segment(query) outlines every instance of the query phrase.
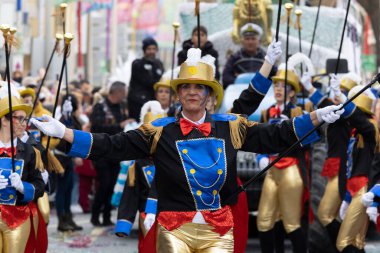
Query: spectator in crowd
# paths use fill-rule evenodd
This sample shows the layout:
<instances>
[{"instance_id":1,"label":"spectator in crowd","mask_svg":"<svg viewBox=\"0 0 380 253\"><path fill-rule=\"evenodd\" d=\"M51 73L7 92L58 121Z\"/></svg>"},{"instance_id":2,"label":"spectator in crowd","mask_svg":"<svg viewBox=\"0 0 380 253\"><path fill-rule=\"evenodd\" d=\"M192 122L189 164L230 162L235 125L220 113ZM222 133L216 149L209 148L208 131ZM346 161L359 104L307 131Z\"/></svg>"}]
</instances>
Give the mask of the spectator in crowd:
<instances>
[{"instance_id":1,"label":"spectator in crowd","mask_svg":"<svg viewBox=\"0 0 380 253\"><path fill-rule=\"evenodd\" d=\"M92 114L90 117L91 127L91 132L102 133L107 133L112 135L121 132L124 128L131 120L127 120L127 116L124 109L123 103L126 93L126 85L121 82L117 81L111 84L109 92L105 99L103 99L94 106ZM94 226L109 226L114 224L111 220L111 201L114 185L115 185L120 168L120 162L108 159L100 159L93 162L97 174L98 182L98 187L96 190L92 211L91 222ZM99 218L101 211L103 215L103 223L100 223Z\"/></svg>"},{"instance_id":2,"label":"spectator in crowd","mask_svg":"<svg viewBox=\"0 0 380 253\"><path fill-rule=\"evenodd\" d=\"M142 48L145 55L140 59L136 59L132 64L131 77L129 88L128 97L128 102L129 116L135 119L139 119L140 113L141 108L143 104L155 98L154 93L153 85L160 79L164 71L163 63L159 59L155 58L158 51L158 44L153 38L149 37L144 39Z\"/></svg>"},{"instance_id":3,"label":"spectator in crowd","mask_svg":"<svg viewBox=\"0 0 380 253\"><path fill-rule=\"evenodd\" d=\"M70 209L72 192L74 181L74 165L81 165L82 159L68 157L65 152L66 148L66 141L61 141L56 147L54 152L64 169L64 175L57 175L56 204L56 208L59 221L58 226L58 230L63 232L66 231L82 230L84 228L77 225L73 220L72 214ZM81 125L79 121L80 110L78 108L78 103L77 98L73 95L65 95L62 100L62 116L60 120L63 123L68 127L71 127L75 129L81 129Z\"/></svg>"},{"instance_id":4,"label":"spectator in crowd","mask_svg":"<svg viewBox=\"0 0 380 253\"><path fill-rule=\"evenodd\" d=\"M248 23L241 28L241 38L242 48L230 56L224 68L222 76L222 81L225 90L230 84L233 84L236 78L240 74L250 72L255 72L259 70L264 62L264 58L266 54L265 50L260 47L260 39L263 33L262 27L252 23Z\"/></svg>"},{"instance_id":5,"label":"spectator in crowd","mask_svg":"<svg viewBox=\"0 0 380 253\"><path fill-rule=\"evenodd\" d=\"M214 48L212 42L208 41L208 33L207 29L203 26L200 26L199 31L200 29L200 48L202 52L201 56L210 55L214 57L215 59L215 66L216 70L215 73L215 77L218 81L220 79L220 75L218 61L218 53ZM194 27L192 31L192 35L191 39L189 39L183 42L182 46L182 50L179 52L177 56L178 60L178 65L181 65L187 58L187 51L191 48L198 48L198 31L197 27Z\"/></svg>"}]
</instances>

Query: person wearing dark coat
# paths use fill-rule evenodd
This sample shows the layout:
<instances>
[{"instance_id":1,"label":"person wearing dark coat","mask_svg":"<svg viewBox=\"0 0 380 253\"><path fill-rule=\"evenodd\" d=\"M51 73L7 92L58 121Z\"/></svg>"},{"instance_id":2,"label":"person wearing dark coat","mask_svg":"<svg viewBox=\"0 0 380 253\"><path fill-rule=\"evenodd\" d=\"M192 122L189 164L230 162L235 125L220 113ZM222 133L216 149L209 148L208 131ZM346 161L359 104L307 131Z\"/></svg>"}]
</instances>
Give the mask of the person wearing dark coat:
<instances>
[{"instance_id":1,"label":"person wearing dark coat","mask_svg":"<svg viewBox=\"0 0 380 253\"><path fill-rule=\"evenodd\" d=\"M215 59L215 66L216 70L215 73L215 77L218 81L220 78L220 76L218 58L219 54L218 53L214 48L213 43L207 40L208 33L207 29L203 26L200 26L200 48L202 52L201 56L210 55L214 57ZM197 48L198 46L198 31L196 26L194 29L193 27L192 35L191 39L189 39L183 42L182 46L182 50L179 52L177 56L178 60L178 66L180 66L187 58L187 53L190 48Z\"/></svg>"},{"instance_id":2,"label":"person wearing dark coat","mask_svg":"<svg viewBox=\"0 0 380 253\"><path fill-rule=\"evenodd\" d=\"M141 107L148 101L155 99L155 96L153 86L155 83L159 81L164 71L163 63L158 59L156 58L156 54L158 51L158 45L156 41L152 38L149 37L143 40L143 46L144 56L140 59L136 59L132 64L131 77L128 94L128 104L129 116L135 119L139 119Z\"/></svg>"}]
</instances>

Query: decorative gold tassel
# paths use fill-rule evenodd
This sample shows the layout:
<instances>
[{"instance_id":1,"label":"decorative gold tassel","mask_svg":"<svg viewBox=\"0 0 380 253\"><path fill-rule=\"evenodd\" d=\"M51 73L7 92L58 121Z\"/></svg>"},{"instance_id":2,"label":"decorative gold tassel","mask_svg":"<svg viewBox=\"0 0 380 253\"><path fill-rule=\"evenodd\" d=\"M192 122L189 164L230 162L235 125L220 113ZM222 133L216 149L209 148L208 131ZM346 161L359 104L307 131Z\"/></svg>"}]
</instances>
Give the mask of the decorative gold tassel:
<instances>
[{"instance_id":1,"label":"decorative gold tassel","mask_svg":"<svg viewBox=\"0 0 380 253\"><path fill-rule=\"evenodd\" d=\"M35 160L35 169L37 169L42 172L44 171L44 166L41 155L40 151L34 147L33 148L35 152L36 157Z\"/></svg>"},{"instance_id":2,"label":"decorative gold tassel","mask_svg":"<svg viewBox=\"0 0 380 253\"><path fill-rule=\"evenodd\" d=\"M309 113L313 111L314 110L313 105L313 103L309 101L309 103L308 101L305 105L305 111L309 112Z\"/></svg>"},{"instance_id":3,"label":"decorative gold tassel","mask_svg":"<svg viewBox=\"0 0 380 253\"><path fill-rule=\"evenodd\" d=\"M262 112L261 113L263 122L266 123L268 122L267 115L267 111L266 110L262 110Z\"/></svg>"},{"instance_id":4,"label":"decorative gold tassel","mask_svg":"<svg viewBox=\"0 0 380 253\"><path fill-rule=\"evenodd\" d=\"M130 187L134 187L135 185L135 162L133 165L132 164L128 170L127 183L127 185Z\"/></svg>"},{"instance_id":5,"label":"decorative gold tassel","mask_svg":"<svg viewBox=\"0 0 380 253\"><path fill-rule=\"evenodd\" d=\"M59 161L51 151L49 150L48 152L47 150L48 167L49 168L47 168L49 172L54 172L58 174L62 174L64 173L64 169L60 162Z\"/></svg>"},{"instance_id":6,"label":"decorative gold tassel","mask_svg":"<svg viewBox=\"0 0 380 253\"><path fill-rule=\"evenodd\" d=\"M236 114L232 114L238 117L237 118L237 119L233 121L229 121L230 131L231 141L235 149L240 149L242 146L245 140L247 132L247 127L251 127L258 124L257 122L249 121L244 117Z\"/></svg>"},{"instance_id":7,"label":"decorative gold tassel","mask_svg":"<svg viewBox=\"0 0 380 253\"><path fill-rule=\"evenodd\" d=\"M158 142L161 136L163 129L163 127L156 127L154 126L150 123L146 123L139 127L139 129L145 136L149 138L149 141L152 141L150 153L151 154L155 153L157 145ZM153 138L153 140L150 139Z\"/></svg>"}]
</instances>

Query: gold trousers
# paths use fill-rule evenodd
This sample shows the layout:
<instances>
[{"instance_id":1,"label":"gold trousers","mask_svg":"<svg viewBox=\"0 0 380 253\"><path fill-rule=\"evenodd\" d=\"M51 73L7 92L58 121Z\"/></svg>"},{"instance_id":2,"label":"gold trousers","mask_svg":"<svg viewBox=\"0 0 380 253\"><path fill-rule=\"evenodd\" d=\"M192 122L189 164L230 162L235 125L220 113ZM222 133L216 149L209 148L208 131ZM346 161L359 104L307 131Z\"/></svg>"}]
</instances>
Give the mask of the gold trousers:
<instances>
[{"instance_id":1,"label":"gold trousers","mask_svg":"<svg viewBox=\"0 0 380 253\"><path fill-rule=\"evenodd\" d=\"M50 210L50 208L48 196L46 192L45 192L42 197L38 198L37 205L38 208L41 213L42 216L46 224L49 224Z\"/></svg>"},{"instance_id":2,"label":"gold trousers","mask_svg":"<svg viewBox=\"0 0 380 253\"><path fill-rule=\"evenodd\" d=\"M283 222L286 232L290 233L299 228L300 228L300 223L302 208L302 198L304 185L297 165L293 165L285 169L278 169L274 167L270 169L265 178L260 200L257 221L257 227L260 232L265 232L271 230L274 226L279 216Z\"/></svg>"},{"instance_id":3,"label":"gold trousers","mask_svg":"<svg viewBox=\"0 0 380 253\"><path fill-rule=\"evenodd\" d=\"M356 193L352 198L352 200L347 210L346 215L341 225L337 239L336 246L340 252L346 247L350 245L354 246L359 249L363 249L365 245L365 238L368 227L369 220L366 212L366 208L361 202L361 198L363 194L367 192L367 186L365 186Z\"/></svg>"},{"instance_id":4,"label":"gold trousers","mask_svg":"<svg viewBox=\"0 0 380 253\"><path fill-rule=\"evenodd\" d=\"M338 176L334 176L333 178L329 178L327 183L326 186L324 194L320 202L318 209L318 217L323 226L326 226L331 223L334 219L338 217L339 211L340 206L342 201L339 194L339 181Z\"/></svg>"},{"instance_id":5,"label":"gold trousers","mask_svg":"<svg viewBox=\"0 0 380 253\"><path fill-rule=\"evenodd\" d=\"M171 231L166 230L163 226L157 223L157 241L156 248L158 253L233 253L234 247L233 229L222 236L212 231L214 227L204 224L186 223L179 228Z\"/></svg>"},{"instance_id":6,"label":"gold trousers","mask_svg":"<svg viewBox=\"0 0 380 253\"><path fill-rule=\"evenodd\" d=\"M5 222L3 222L0 218L0 252L5 253L17 253L24 252L26 246L30 231L31 226L30 221L30 219L28 219L22 224L14 229L10 229Z\"/></svg>"}]
</instances>

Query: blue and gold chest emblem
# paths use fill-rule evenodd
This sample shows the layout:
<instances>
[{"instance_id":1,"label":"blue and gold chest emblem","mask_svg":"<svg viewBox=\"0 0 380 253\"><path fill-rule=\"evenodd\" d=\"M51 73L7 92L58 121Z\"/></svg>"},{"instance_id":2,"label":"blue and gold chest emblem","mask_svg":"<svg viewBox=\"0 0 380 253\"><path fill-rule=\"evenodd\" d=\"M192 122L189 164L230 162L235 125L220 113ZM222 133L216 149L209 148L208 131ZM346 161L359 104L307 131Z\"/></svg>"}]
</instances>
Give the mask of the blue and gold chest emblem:
<instances>
[{"instance_id":1,"label":"blue and gold chest emblem","mask_svg":"<svg viewBox=\"0 0 380 253\"><path fill-rule=\"evenodd\" d=\"M16 196L17 196L15 188L11 186L10 180L8 180L8 186L5 188L0 190L0 204L7 205L15 205L16 201ZM7 177L8 179L12 172L12 159L7 157L0 157L0 175L3 175L6 179ZM22 160L15 160L15 172L22 176L24 161Z\"/></svg>"},{"instance_id":2,"label":"blue and gold chest emblem","mask_svg":"<svg viewBox=\"0 0 380 253\"><path fill-rule=\"evenodd\" d=\"M153 165L149 166L146 166L142 168L145 178L149 186L150 188L155 174L155 166Z\"/></svg>"},{"instance_id":3,"label":"blue and gold chest emblem","mask_svg":"<svg viewBox=\"0 0 380 253\"><path fill-rule=\"evenodd\" d=\"M176 144L186 176L189 187L194 199L197 210L215 210L221 208L220 197L219 193L226 179L227 175L225 148L224 140L213 138L204 138L202 139L197 139L177 141Z\"/></svg>"},{"instance_id":4,"label":"blue and gold chest emblem","mask_svg":"<svg viewBox=\"0 0 380 253\"><path fill-rule=\"evenodd\" d=\"M346 168L346 172L347 178L351 178L352 167L353 163L353 157L352 157L354 146L356 142L356 138L352 137L351 137L349 141L349 142L347 150L347 157Z\"/></svg>"}]
</instances>

